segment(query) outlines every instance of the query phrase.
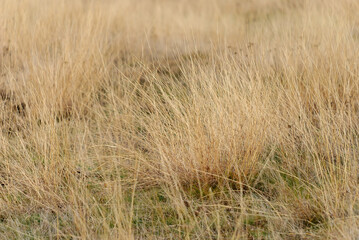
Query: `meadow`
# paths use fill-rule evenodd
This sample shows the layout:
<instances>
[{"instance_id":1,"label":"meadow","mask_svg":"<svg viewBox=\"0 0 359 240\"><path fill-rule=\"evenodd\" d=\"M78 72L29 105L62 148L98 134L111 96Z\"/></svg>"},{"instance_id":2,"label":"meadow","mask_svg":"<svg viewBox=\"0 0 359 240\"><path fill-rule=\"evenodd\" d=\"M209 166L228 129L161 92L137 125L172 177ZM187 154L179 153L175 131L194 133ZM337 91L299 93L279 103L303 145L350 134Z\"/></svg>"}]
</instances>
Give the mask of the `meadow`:
<instances>
[{"instance_id":1,"label":"meadow","mask_svg":"<svg viewBox=\"0 0 359 240\"><path fill-rule=\"evenodd\" d=\"M294 239L359 239L359 14L359 2L354 0L75 0L0 0L0 239L185 239Z\"/></svg>"}]
</instances>

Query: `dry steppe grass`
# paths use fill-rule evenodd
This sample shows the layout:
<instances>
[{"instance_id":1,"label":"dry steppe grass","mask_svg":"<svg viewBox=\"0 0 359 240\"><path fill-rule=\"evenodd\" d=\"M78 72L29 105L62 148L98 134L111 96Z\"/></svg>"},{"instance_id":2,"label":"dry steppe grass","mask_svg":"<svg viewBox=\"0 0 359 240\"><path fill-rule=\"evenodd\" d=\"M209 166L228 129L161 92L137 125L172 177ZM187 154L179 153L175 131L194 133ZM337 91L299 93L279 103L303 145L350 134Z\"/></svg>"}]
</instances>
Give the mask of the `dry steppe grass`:
<instances>
[{"instance_id":1,"label":"dry steppe grass","mask_svg":"<svg viewBox=\"0 0 359 240\"><path fill-rule=\"evenodd\" d=\"M359 239L359 14L359 3L355 0L249 0L75 0L0 0L0 239L347 239Z\"/></svg>"}]
</instances>

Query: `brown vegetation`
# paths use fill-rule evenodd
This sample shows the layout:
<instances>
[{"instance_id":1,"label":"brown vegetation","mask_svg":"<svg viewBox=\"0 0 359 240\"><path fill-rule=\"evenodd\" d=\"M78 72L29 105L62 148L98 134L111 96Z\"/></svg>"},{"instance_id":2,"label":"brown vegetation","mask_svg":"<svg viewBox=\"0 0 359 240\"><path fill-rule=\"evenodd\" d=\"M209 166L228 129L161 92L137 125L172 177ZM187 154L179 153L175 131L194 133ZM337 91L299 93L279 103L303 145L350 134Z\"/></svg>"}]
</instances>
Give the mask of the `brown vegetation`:
<instances>
[{"instance_id":1,"label":"brown vegetation","mask_svg":"<svg viewBox=\"0 0 359 240\"><path fill-rule=\"evenodd\" d=\"M254 0L249 1L131 0L61 0L1 0L0 8L0 238L5 239L328 239L357 239L359 235L358 155L359 139L358 17L359 4L353 0L334 1Z\"/></svg>"}]
</instances>

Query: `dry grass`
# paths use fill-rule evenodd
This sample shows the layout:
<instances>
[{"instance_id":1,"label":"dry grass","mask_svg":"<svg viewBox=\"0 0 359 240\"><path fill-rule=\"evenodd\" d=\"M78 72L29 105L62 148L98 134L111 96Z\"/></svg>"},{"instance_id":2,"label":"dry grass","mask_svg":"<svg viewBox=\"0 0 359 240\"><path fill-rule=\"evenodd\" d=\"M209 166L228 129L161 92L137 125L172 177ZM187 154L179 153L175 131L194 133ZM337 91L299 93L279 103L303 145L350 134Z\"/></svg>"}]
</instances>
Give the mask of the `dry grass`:
<instances>
[{"instance_id":1,"label":"dry grass","mask_svg":"<svg viewBox=\"0 0 359 240\"><path fill-rule=\"evenodd\" d=\"M359 118L359 15L359 4L356 0L329 1L261 0L242 1L230 0L120 0L47 0L1 0L0 8L0 239L359 239L359 233Z\"/></svg>"}]
</instances>

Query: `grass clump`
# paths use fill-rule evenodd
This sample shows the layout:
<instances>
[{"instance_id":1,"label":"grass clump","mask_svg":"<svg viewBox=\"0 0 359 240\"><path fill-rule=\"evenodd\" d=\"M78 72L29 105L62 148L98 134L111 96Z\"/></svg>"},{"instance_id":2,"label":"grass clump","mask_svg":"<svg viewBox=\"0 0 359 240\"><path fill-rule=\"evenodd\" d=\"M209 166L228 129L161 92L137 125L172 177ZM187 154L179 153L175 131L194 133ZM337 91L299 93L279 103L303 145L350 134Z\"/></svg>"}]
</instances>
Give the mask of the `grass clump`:
<instances>
[{"instance_id":1,"label":"grass clump","mask_svg":"<svg viewBox=\"0 0 359 240\"><path fill-rule=\"evenodd\" d=\"M136 4L129 0L79 1L2 0L0 4L0 238L5 239L350 239L358 239L358 134L359 130L358 33L358 4L352 0L339 1L327 0L325 7L320 0L309 1L259 0L238 2L234 0L222 1L141 1Z\"/></svg>"}]
</instances>

